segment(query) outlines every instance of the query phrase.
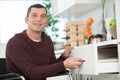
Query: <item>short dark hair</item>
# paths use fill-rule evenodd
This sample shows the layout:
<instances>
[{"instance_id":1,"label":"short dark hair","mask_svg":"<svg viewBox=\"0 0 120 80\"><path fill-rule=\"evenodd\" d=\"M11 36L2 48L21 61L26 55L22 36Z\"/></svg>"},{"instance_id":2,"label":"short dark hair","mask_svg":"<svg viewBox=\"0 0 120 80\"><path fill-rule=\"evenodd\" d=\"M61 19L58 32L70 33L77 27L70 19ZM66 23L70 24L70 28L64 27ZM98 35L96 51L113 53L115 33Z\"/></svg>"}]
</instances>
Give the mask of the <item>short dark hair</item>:
<instances>
[{"instance_id":1,"label":"short dark hair","mask_svg":"<svg viewBox=\"0 0 120 80\"><path fill-rule=\"evenodd\" d=\"M46 11L47 14L47 10L43 5L39 4L34 4L32 5L28 8L27 15L28 18L30 11L31 13L31 8L44 8Z\"/></svg>"}]
</instances>

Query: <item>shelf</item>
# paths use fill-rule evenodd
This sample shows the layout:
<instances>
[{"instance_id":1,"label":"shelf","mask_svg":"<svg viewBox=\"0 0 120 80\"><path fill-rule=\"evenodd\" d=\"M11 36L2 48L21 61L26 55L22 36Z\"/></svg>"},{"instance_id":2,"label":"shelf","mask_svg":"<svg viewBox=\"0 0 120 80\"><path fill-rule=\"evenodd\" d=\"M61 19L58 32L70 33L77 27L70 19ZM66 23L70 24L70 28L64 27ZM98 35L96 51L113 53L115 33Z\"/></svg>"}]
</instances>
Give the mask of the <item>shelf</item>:
<instances>
[{"instance_id":1,"label":"shelf","mask_svg":"<svg viewBox=\"0 0 120 80\"><path fill-rule=\"evenodd\" d=\"M86 12L93 10L95 8L99 7L101 5L102 1L103 0L63 0L65 1L59 0L52 0L52 10L53 14L52 12L53 16L58 16L70 18L70 17L73 18L81 16L80 15L85 13Z\"/></svg>"},{"instance_id":2,"label":"shelf","mask_svg":"<svg viewBox=\"0 0 120 80\"><path fill-rule=\"evenodd\" d=\"M118 58L109 58L105 59L99 59L98 62L101 63L107 63L114 62L118 62Z\"/></svg>"},{"instance_id":3,"label":"shelf","mask_svg":"<svg viewBox=\"0 0 120 80\"><path fill-rule=\"evenodd\" d=\"M118 43L116 39L115 40L103 41L104 42L93 43L100 48L105 47L109 47L113 45L113 46L118 44Z\"/></svg>"}]
</instances>

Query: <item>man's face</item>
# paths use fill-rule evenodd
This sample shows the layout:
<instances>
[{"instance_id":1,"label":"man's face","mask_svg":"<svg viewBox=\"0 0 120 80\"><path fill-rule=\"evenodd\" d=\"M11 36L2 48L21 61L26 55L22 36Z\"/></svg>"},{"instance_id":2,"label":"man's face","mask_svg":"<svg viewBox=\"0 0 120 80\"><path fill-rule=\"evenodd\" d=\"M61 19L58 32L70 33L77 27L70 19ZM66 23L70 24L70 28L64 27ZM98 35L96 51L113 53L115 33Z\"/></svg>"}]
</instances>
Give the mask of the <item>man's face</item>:
<instances>
[{"instance_id":1,"label":"man's face","mask_svg":"<svg viewBox=\"0 0 120 80\"><path fill-rule=\"evenodd\" d=\"M28 29L34 32L42 32L44 28L47 24L48 23L46 10L43 8L31 8L31 12L29 13L28 17L25 18L26 25L27 23L28 25Z\"/></svg>"}]
</instances>

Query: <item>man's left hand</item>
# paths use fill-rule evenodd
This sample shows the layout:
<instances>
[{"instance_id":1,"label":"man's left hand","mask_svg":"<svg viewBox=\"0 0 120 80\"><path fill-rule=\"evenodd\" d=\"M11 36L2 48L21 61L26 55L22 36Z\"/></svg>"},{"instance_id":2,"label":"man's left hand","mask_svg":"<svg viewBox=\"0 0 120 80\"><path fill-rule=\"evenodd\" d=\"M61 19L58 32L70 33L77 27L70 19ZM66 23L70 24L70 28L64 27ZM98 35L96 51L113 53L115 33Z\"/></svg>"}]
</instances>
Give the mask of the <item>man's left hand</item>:
<instances>
[{"instance_id":1,"label":"man's left hand","mask_svg":"<svg viewBox=\"0 0 120 80\"><path fill-rule=\"evenodd\" d=\"M65 50L63 54L62 55L63 57L68 58L69 57L71 52L73 48L73 47L68 44L69 45L63 45L63 47Z\"/></svg>"}]
</instances>

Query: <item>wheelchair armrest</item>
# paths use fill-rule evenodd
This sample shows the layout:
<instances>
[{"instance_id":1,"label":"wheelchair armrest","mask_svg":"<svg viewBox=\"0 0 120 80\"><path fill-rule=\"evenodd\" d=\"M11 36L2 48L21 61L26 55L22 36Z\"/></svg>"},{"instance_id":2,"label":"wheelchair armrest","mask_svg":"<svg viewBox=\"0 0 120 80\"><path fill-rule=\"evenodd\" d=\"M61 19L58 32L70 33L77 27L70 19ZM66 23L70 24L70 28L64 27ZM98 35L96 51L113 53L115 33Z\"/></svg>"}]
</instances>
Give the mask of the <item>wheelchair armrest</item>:
<instances>
[{"instance_id":1,"label":"wheelchair armrest","mask_svg":"<svg viewBox=\"0 0 120 80\"><path fill-rule=\"evenodd\" d=\"M68 70L66 70L64 71L59 73L53 76L45 78L47 79L45 80L69 80L67 79L71 80L72 80L72 79L71 75L70 75Z\"/></svg>"},{"instance_id":2,"label":"wheelchair armrest","mask_svg":"<svg viewBox=\"0 0 120 80\"><path fill-rule=\"evenodd\" d=\"M3 79L8 80L22 80L19 74L13 73L6 73L8 74L4 74L0 75L0 80L5 80Z\"/></svg>"},{"instance_id":3,"label":"wheelchair armrest","mask_svg":"<svg viewBox=\"0 0 120 80\"><path fill-rule=\"evenodd\" d=\"M70 73L68 72L70 71L67 70L63 71L53 76L56 76L67 75Z\"/></svg>"}]
</instances>

